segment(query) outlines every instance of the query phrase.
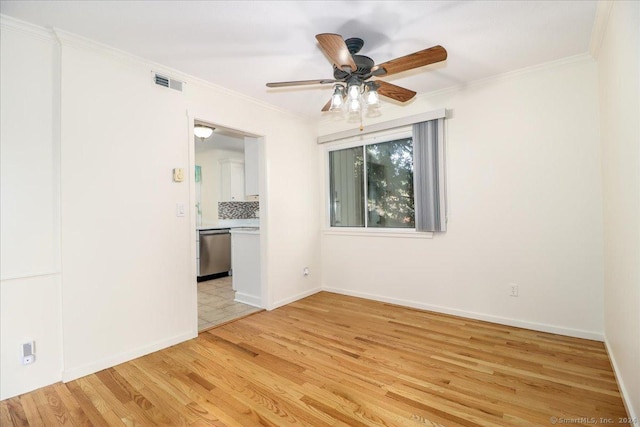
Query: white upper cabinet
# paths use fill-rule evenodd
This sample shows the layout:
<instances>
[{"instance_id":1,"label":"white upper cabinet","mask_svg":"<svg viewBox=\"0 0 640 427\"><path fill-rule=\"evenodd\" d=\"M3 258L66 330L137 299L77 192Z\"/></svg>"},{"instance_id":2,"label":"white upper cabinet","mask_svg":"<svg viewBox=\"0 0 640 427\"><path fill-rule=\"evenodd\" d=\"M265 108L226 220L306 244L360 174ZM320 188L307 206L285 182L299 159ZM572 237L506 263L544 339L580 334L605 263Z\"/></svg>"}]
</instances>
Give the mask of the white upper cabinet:
<instances>
[{"instance_id":1,"label":"white upper cabinet","mask_svg":"<svg viewBox=\"0 0 640 427\"><path fill-rule=\"evenodd\" d=\"M245 201L245 181L244 162L237 159L219 159L220 169L220 201Z\"/></svg>"},{"instance_id":2,"label":"white upper cabinet","mask_svg":"<svg viewBox=\"0 0 640 427\"><path fill-rule=\"evenodd\" d=\"M245 194L248 196L252 196L259 195L259 142L257 138L249 137L244 137L244 148L245 162L244 166L245 182Z\"/></svg>"}]
</instances>

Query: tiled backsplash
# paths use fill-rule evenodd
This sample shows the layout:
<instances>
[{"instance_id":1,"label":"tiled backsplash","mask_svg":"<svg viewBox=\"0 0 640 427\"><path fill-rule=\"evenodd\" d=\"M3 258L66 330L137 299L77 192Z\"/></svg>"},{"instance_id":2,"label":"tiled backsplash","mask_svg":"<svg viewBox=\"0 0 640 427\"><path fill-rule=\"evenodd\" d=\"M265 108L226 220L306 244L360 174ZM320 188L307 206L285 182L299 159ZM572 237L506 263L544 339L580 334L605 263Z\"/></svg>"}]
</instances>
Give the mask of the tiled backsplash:
<instances>
[{"instance_id":1,"label":"tiled backsplash","mask_svg":"<svg viewBox=\"0 0 640 427\"><path fill-rule=\"evenodd\" d=\"M243 219L258 218L259 206L259 202L257 201L247 202L242 201L238 202L218 202L218 219Z\"/></svg>"}]
</instances>

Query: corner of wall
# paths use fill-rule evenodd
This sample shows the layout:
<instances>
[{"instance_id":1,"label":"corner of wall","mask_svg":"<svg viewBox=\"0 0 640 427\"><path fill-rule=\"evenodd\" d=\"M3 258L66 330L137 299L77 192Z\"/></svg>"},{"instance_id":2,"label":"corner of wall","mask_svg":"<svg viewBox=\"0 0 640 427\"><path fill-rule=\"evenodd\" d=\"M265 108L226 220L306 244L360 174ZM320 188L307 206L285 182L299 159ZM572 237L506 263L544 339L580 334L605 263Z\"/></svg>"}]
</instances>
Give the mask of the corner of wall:
<instances>
[{"instance_id":1,"label":"corner of wall","mask_svg":"<svg viewBox=\"0 0 640 427\"><path fill-rule=\"evenodd\" d=\"M598 0L595 18L589 45L589 52L593 58L597 59L606 31L610 13L613 5L613 2L609 0Z\"/></svg>"},{"instance_id":2,"label":"corner of wall","mask_svg":"<svg viewBox=\"0 0 640 427\"><path fill-rule=\"evenodd\" d=\"M625 382L621 374L620 368L617 362L614 354L611 350L611 346L605 335L604 340L605 348L609 357L614 373L617 384L626 410L629 418L637 420L638 416L635 411Z\"/></svg>"},{"instance_id":3,"label":"corner of wall","mask_svg":"<svg viewBox=\"0 0 640 427\"><path fill-rule=\"evenodd\" d=\"M637 261L640 256L640 235L631 230L640 230L640 130L637 119L640 113L640 2L617 2L611 1L602 6L607 8L598 19L604 21L600 25L602 34L597 52L600 119L600 139L602 154L604 275L604 303L605 344L629 415L634 418L640 415L640 335L637 328L640 323L640 265Z\"/></svg>"}]
</instances>

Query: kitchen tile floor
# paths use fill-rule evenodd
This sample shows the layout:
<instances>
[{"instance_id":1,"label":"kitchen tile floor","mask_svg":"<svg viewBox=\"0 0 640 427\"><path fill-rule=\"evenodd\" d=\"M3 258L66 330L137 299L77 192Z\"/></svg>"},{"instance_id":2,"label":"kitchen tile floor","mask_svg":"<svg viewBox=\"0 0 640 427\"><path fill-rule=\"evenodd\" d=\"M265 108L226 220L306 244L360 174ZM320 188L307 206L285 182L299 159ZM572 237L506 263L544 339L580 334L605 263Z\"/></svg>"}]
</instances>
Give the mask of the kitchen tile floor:
<instances>
[{"instance_id":1,"label":"kitchen tile floor","mask_svg":"<svg viewBox=\"0 0 640 427\"><path fill-rule=\"evenodd\" d=\"M232 278L230 276L198 283L198 330L202 331L229 321L261 310L261 309L234 301L235 293L232 288Z\"/></svg>"}]
</instances>

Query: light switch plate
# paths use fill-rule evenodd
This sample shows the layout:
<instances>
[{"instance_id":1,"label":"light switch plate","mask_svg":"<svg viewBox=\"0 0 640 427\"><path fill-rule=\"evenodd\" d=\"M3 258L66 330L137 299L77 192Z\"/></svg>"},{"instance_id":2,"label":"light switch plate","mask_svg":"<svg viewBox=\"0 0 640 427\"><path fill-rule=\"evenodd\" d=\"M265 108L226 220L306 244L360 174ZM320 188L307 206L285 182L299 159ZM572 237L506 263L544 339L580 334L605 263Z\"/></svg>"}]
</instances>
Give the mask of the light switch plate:
<instances>
[{"instance_id":1,"label":"light switch plate","mask_svg":"<svg viewBox=\"0 0 640 427\"><path fill-rule=\"evenodd\" d=\"M185 204L183 203L177 203L176 206L176 216L179 217L184 217L185 215Z\"/></svg>"},{"instance_id":2,"label":"light switch plate","mask_svg":"<svg viewBox=\"0 0 640 427\"><path fill-rule=\"evenodd\" d=\"M174 168L173 171L173 178L174 182L183 182L184 180L184 169L182 168Z\"/></svg>"}]
</instances>

